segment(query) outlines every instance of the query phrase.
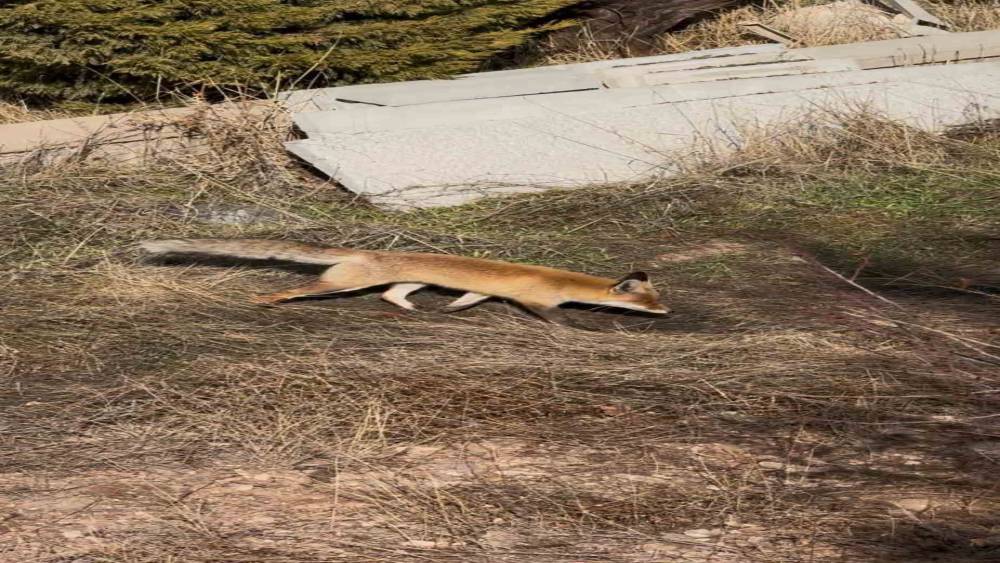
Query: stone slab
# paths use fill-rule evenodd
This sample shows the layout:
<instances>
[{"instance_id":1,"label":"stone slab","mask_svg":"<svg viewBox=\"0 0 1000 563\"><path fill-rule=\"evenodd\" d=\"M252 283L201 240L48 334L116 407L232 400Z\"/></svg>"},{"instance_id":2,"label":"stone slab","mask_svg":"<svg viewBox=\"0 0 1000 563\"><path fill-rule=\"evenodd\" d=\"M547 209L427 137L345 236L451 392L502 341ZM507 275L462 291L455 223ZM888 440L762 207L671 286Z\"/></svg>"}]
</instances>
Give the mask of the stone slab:
<instances>
[{"instance_id":1,"label":"stone slab","mask_svg":"<svg viewBox=\"0 0 1000 563\"><path fill-rule=\"evenodd\" d=\"M430 80L346 86L319 90L311 94L300 93L286 97L286 101L299 104L305 97L324 110L331 104L349 102L386 106L414 105L434 102L540 94L596 89L602 87L599 81L591 75L565 70L551 72L476 79ZM341 106L334 109L345 109Z\"/></svg>"},{"instance_id":2,"label":"stone slab","mask_svg":"<svg viewBox=\"0 0 1000 563\"><path fill-rule=\"evenodd\" d=\"M354 110L370 106L392 106L417 105L451 101L545 94L706 80L716 80L767 75L767 71L752 67L759 65L812 61L821 61L815 66L803 65L799 67L804 73L847 65L868 69L907 65L940 63L1000 57L1000 31L977 32L934 35L810 48L788 49L778 44L757 45L654 56L471 74L452 80L431 80L348 86L287 92L281 96L292 111ZM691 78L673 77L646 77L657 73L691 73ZM829 60L838 62L825 64Z\"/></svg>"},{"instance_id":3,"label":"stone slab","mask_svg":"<svg viewBox=\"0 0 1000 563\"><path fill-rule=\"evenodd\" d=\"M739 56L768 54L777 55L784 51L784 47L776 44L766 44L624 59L619 59L573 64L555 65L461 75L457 80L436 80L408 81L385 84L357 85L283 92L279 97L292 111L354 110L370 106L392 106L413 105L465 99L476 99L562 92L569 90L590 90L604 87L595 76L602 70L628 68L687 61L701 61L714 59L727 60ZM468 84L460 81L476 81L478 84Z\"/></svg>"},{"instance_id":4,"label":"stone slab","mask_svg":"<svg viewBox=\"0 0 1000 563\"><path fill-rule=\"evenodd\" d=\"M489 195L644 180L676 172L672 156L689 149L697 142L714 142L721 148L739 146L742 131L799 119L812 112L864 106L917 127L933 130L978 119L1000 117L1000 62L977 63L871 71L870 82L832 87L821 87L613 108L597 107L583 116L564 112L457 123L450 121L383 130L313 131L309 139L288 143L287 148L355 192L367 196L376 204L399 209L461 204ZM721 83L672 86L674 88L717 86ZM776 84L803 76L769 78Z\"/></svg>"},{"instance_id":5,"label":"stone slab","mask_svg":"<svg viewBox=\"0 0 1000 563\"><path fill-rule=\"evenodd\" d=\"M687 70L655 71L643 74L629 73L608 74L602 77L605 85L610 88L629 88L667 84L681 84L703 82L713 82L785 76L793 76L835 72L838 73L861 70L859 65L851 59L828 59L824 60L801 60L789 62L775 62L727 67L713 67Z\"/></svg>"},{"instance_id":6,"label":"stone slab","mask_svg":"<svg viewBox=\"0 0 1000 563\"><path fill-rule=\"evenodd\" d=\"M573 116L581 120L587 114L699 100L717 100L736 97L820 89L832 89L853 85L904 81L921 76L922 69L902 67L876 71L849 71L785 76L776 81L770 77L702 83L670 84L641 88L610 89L562 94L558 96L471 100L413 106L358 109L350 112L306 112L295 114L292 119L298 128L310 136L329 134L362 134L380 131L394 131L435 127L457 126L488 121L517 120L543 120L557 115Z\"/></svg>"},{"instance_id":7,"label":"stone slab","mask_svg":"<svg viewBox=\"0 0 1000 563\"><path fill-rule=\"evenodd\" d=\"M584 73L590 73L607 69L643 66L685 61L696 61L710 59L723 59L737 56L767 54L779 54L786 50L786 46L776 43L719 48L649 56L602 60L581 63L561 64L497 71L484 72L460 75L464 78L472 79L479 78L490 78L567 70Z\"/></svg>"},{"instance_id":8,"label":"stone slab","mask_svg":"<svg viewBox=\"0 0 1000 563\"><path fill-rule=\"evenodd\" d=\"M861 68L868 69L882 68L897 66L942 63L1000 57L1000 29L977 32L940 34L888 40L796 49L789 52L802 58L819 60L828 59L853 59Z\"/></svg>"}]
</instances>

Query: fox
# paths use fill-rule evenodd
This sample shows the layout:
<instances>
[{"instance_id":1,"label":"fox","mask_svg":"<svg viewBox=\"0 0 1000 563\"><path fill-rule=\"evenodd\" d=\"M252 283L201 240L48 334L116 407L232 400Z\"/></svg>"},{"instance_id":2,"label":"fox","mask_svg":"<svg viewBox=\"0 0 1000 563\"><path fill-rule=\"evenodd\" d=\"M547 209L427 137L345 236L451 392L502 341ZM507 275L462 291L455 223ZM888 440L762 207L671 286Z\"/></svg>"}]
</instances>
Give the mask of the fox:
<instances>
[{"instance_id":1,"label":"fox","mask_svg":"<svg viewBox=\"0 0 1000 563\"><path fill-rule=\"evenodd\" d=\"M661 302L660 293L653 285L648 274L640 271L630 273L617 280L549 267L446 254L369 250L327 247L292 241L249 239L181 239L141 241L139 246L152 255L191 254L265 260L276 260L329 266L315 282L305 286L253 297L253 302L271 306L295 298L356 291L373 287L388 286L380 298L405 310L416 311L415 305L406 297L428 285L464 292L462 296L445 306L442 312L449 313L469 308L492 298L500 298L516 303L547 322L569 324L560 311L559 306L570 302L638 311L655 315L667 315L671 310Z\"/></svg>"}]
</instances>

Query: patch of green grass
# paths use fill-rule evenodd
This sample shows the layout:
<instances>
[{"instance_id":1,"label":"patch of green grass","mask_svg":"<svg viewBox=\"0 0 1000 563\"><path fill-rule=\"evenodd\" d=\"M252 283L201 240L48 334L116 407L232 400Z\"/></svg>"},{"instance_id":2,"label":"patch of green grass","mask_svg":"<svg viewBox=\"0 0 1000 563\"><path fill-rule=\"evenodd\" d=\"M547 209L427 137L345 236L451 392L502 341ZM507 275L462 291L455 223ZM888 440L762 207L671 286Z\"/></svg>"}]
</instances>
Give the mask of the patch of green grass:
<instances>
[{"instance_id":1,"label":"patch of green grass","mask_svg":"<svg viewBox=\"0 0 1000 563\"><path fill-rule=\"evenodd\" d=\"M848 174L832 178L821 178L797 187L788 185L751 190L723 205L717 224L725 230L790 240L820 255L840 268L852 267L862 260L868 260L870 273L892 277L906 276L939 280L961 277L986 277L985 283L1000 282L991 271L1000 256L995 234L1000 226L1000 174L987 170L958 175L948 171L924 170Z\"/></svg>"},{"instance_id":2,"label":"patch of green grass","mask_svg":"<svg viewBox=\"0 0 1000 563\"><path fill-rule=\"evenodd\" d=\"M974 173L961 177L925 171L921 172L897 172L890 174L846 176L832 180L821 181L804 187L801 199L802 205L821 206L835 213L854 212L869 212L883 215L892 220L912 219L923 220L934 218L946 219L956 217L995 219L1000 211L1000 201L996 190L1000 177L986 173Z\"/></svg>"}]
</instances>

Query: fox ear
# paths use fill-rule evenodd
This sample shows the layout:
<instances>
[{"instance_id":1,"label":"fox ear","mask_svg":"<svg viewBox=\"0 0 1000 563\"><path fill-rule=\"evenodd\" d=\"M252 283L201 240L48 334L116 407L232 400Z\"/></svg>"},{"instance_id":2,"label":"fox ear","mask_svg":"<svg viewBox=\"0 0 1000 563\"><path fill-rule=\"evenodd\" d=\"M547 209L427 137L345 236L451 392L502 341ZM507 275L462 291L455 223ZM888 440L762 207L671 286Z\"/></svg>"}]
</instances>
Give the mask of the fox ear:
<instances>
[{"instance_id":1,"label":"fox ear","mask_svg":"<svg viewBox=\"0 0 1000 563\"><path fill-rule=\"evenodd\" d=\"M620 279L612 288L611 291L616 294L635 293L645 283L649 283L649 276L644 272L633 272Z\"/></svg>"}]
</instances>

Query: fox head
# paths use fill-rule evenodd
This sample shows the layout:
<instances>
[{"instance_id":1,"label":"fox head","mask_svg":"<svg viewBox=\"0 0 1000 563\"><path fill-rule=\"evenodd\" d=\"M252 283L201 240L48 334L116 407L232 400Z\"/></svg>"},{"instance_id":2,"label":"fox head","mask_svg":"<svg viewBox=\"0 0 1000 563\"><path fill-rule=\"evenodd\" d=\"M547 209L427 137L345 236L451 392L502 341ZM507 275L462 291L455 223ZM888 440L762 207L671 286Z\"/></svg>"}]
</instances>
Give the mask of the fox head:
<instances>
[{"instance_id":1,"label":"fox head","mask_svg":"<svg viewBox=\"0 0 1000 563\"><path fill-rule=\"evenodd\" d=\"M633 272L618 280L606 290L606 295L598 304L663 315L670 313L670 309L660 302L660 293L653 286L645 272Z\"/></svg>"}]
</instances>

